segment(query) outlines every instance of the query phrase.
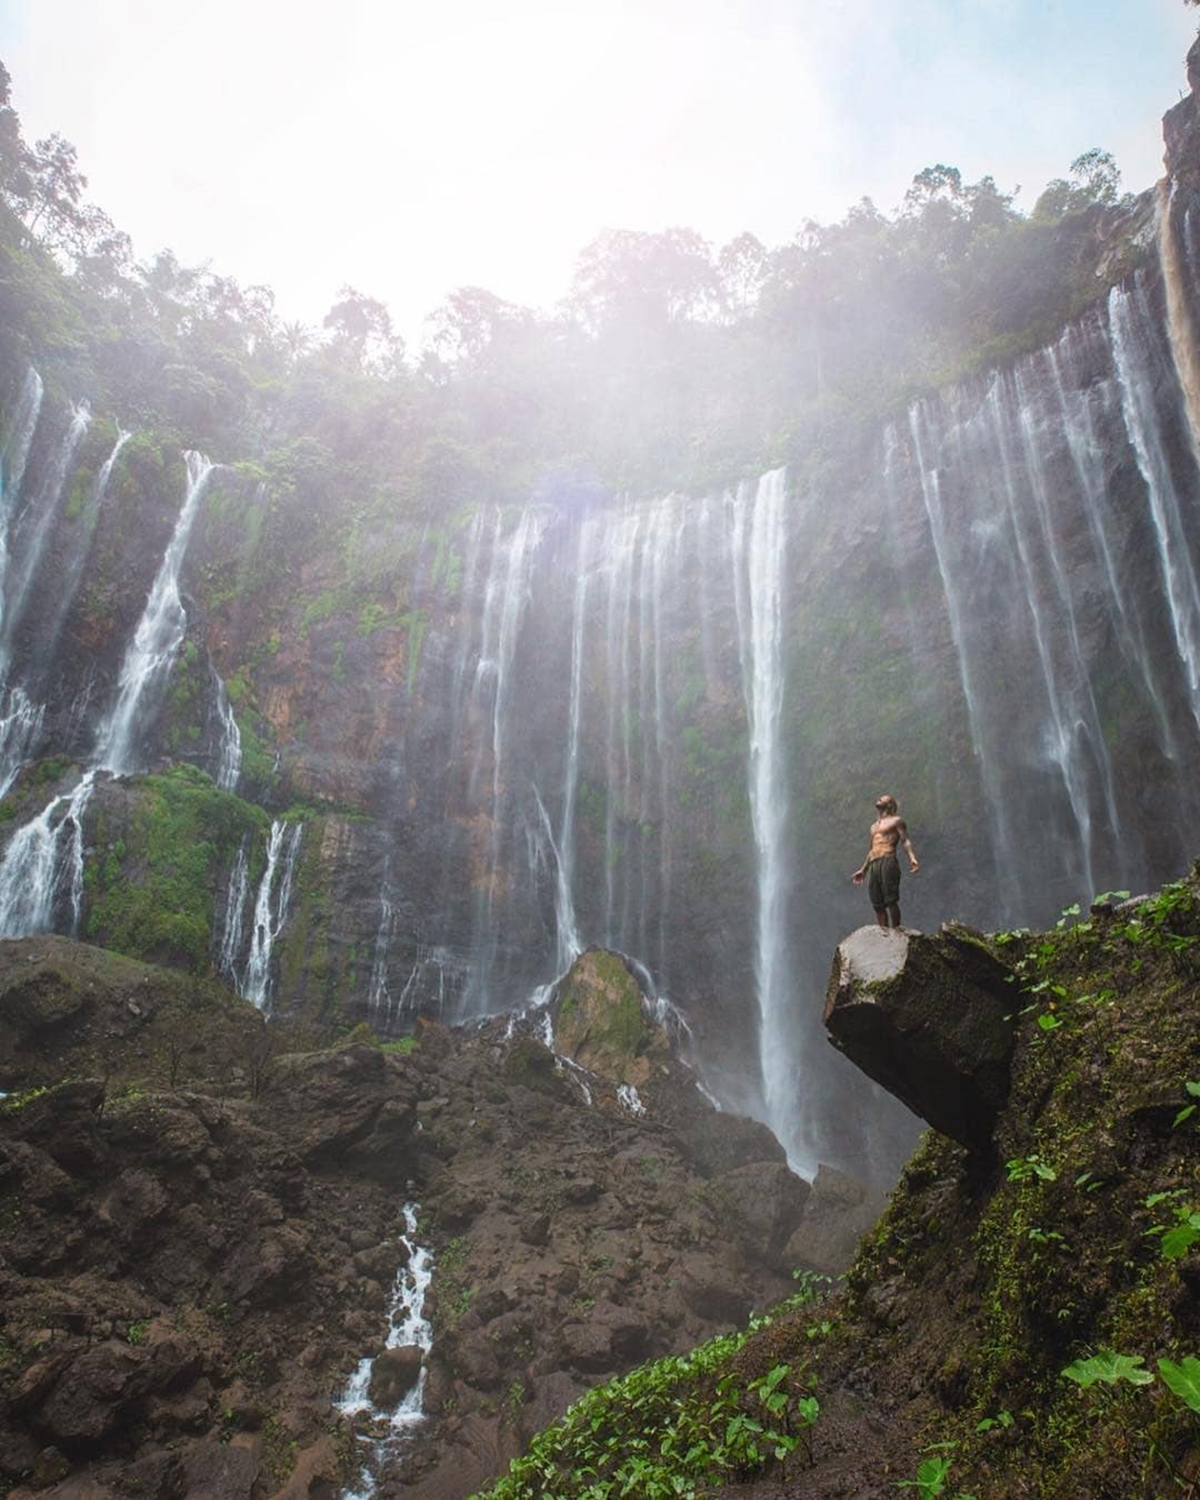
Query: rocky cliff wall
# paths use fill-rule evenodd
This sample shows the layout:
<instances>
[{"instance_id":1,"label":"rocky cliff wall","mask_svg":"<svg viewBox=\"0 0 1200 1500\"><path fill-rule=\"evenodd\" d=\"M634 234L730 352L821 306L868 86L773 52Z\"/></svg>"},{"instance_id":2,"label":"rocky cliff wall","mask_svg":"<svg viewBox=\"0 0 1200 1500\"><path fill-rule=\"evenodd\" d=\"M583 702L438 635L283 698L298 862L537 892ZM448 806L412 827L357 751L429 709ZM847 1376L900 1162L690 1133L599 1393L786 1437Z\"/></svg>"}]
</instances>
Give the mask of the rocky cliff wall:
<instances>
[{"instance_id":1,"label":"rocky cliff wall","mask_svg":"<svg viewBox=\"0 0 1200 1500\"><path fill-rule=\"evenodd\" d=\"M1033 356L917 403L836 467L798 467L726 494L628 502L564 486L503 507L476 493L431 520L400 494L358 491L354 472L332 479L297 452L265 468L228 453L207 482L179 576L185 624L163 687L142 702L135 771L183 759L219 776L237 724L237 792L271 816L243 815L239 837L214 837L192 908L208 915L208 954L218 964L230 937L229 887L242 897L235 969L246 973L273 819L304 828L290 856L287 910L272 915L264 1003L333 1026L367 1018L384 1033L409 1027L418 1013L456 1020L516 1007L561 971L574 946L600 941L634 956L689 1019L705 1078L726 1101L769 1119L807 1170L820 1159L886 1177L909 1150L912 1127L822 1047L818 1021L825 952L862 903L845 878L861 857L873 796L885 785L899 795L925 865L903 894L906 920L924 926L950 914L986 924L1031 922L1116 883L1148 883L1178 866L1200 792L1200 564L1195 517L1198 472L1185 377L1193 212L1185 183L1163 210L1163 258L1143 243L1143 267ZM42 754L82 766L92 759L187 489L175 442L138 432L121 445L111 421L82 419L52 387L32 412L28 371L11 364L5 408L7 689L0 743L10 770ZM143 939L104 916L113 884L144 888L146 856L103 821L109 791L84 806L79 900L63 869L56 874L55 921L141 952ZM75 857L67 815L78 771L57 762L4 803L15 831L53 794L57 852ZM194 934L173 956L195 965L205 943ZM155 800L135 779L119 798ZM285 894L281 863L266 895Z\"/></svg>"}]
</instances>

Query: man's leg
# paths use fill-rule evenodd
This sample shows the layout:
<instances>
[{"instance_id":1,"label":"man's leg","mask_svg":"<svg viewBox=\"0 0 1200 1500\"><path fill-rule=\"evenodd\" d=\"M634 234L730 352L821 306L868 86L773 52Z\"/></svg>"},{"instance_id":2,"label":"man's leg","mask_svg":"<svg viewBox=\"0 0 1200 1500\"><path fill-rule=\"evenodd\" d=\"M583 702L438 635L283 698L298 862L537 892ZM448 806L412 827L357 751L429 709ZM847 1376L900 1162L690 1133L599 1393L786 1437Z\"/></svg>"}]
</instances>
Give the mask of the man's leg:
<instances>
[{"instance_id":1,"label":"man's leg","mask_svg":"<svg viewBox=\"0 0 1200 1500\"><path fill-rule=\"evenodd\" d=\"M882 928L887 930L889 926L889 920L887 908L875 908L875 916L877 924Z\"/></svg>"},{"instance_id":2,"label":"man's leg","mask_svg":"<svg viewBox=\"0 0 1200 1500\"><path fill-rule=\"evenodd\" d=\"M892 928L899 929L901 925L901 912L898 904L892 903L887 910L887 914L890 918ZM886 923L881 925L887 925Z\"/></svg>"}]
</instances>

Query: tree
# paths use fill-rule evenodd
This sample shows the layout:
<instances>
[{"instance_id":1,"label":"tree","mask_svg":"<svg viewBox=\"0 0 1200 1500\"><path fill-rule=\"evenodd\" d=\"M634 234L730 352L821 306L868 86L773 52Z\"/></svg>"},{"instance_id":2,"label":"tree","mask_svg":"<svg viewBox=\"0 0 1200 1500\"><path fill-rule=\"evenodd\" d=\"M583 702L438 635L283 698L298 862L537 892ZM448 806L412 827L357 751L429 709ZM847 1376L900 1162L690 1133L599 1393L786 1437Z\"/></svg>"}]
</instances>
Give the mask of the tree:
<instances>
[{"instance_id":1,"label":"tree","mask_svg":"<svg viewBox=\"0 0 1200 1500\"><path fill-rule=\"evenodd\" d=\"M84 211L80 201L88 179L78 170L76 148L59 134L55 133L37 143L27 162L30 186L28 215L25 221L28 235L31 241L41 228L41 237L51 249L66 248L77 241L84 224Z\"/></svg>"},{"instance_id":2,"label":"tree","mask_svg":"<svg viewBox=\"0 0 1200 1500\"><path fill-rule=\"evenodd\" d=\"M438 355L449 362L479 365L515 332L529 330L534 320L530 310L509 302L480 287L468 286L457 288L432 316L434 346Z\"/></svg>"},{"instance_id":3,"label":"tree","mask_svg":"<svg viewBox=\"0 0 1200 1500\"><path fill-rule=\"evenodd\" d=\"M1033 212L1034 220L1055 222L1068 214L1081 212L1094 205L1112 206L1119 201L1121 174L1111 153L1093 147L1079 156L1070 165L1070 181L1061 178L1052 180L1037 200Z\"/></svg>"},{"instance_id":4,"label":"tree","mask_svg":"<svg viewBox=\"0 0 1200 1500\"><path fill-rule=\"evenodd\" d=\"M647 329L712 317L721 307L721 287L707 242L693 229L673 228L657 233L627 230L605 231L585 248L579 259L568 302L569 311L592 333L612 325L638 325Z\"/></svg>"},{"instance_id":5,"label":"tree","mask_svg":"<svg viewBox=\"0 0 1200 1500\"><path fill-rule=\"evenodd\" d=\"M334 348L347 352L361 368L378 373L393 373L403 363L404 341L394 334L389 313L385 305L377 299L366 296L349 285L344 285L339 292L339 299L330 309L323 321L323 326L331 330Z\"/></svg>"},{"instance_id":6,"label":"tree","mask_svg":"<svg viewBox=\"0 0 1200 1500\"><path fill-rule=\"evenodd\" d=\"M767 268L768 258L766 249L753 233L745 232L724 246L720 251L717 264L723 302L729 317L735 321L753 311L757 305Z\"/></svg>"}]
</instances>

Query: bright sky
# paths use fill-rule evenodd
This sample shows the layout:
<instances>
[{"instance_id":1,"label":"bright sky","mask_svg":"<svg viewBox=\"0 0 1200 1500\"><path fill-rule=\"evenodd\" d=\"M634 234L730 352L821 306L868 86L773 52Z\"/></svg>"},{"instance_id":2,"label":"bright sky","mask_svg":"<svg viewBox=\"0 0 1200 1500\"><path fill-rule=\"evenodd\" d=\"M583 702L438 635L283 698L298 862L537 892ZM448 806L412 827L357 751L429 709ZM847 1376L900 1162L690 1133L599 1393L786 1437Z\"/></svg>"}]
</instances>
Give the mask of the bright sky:
<instances>
[{"instance_id":1,"label":"bright sky","mask_svg":"<svg viewBox=\"0 0 1200 1500\"><path fill-rule=\"evenodd\" d=\"M344 282L385 301L409 339L420 337L424 317L457 285L478 284L515 301L549 306L567 289L577 252L603 228L695 227L717 245L748 228L770 246L788 241L805 218L835 219L864 194L891 211L916 170L941 160L974 179L988 171L1028 209L1045 183L1094 144L1115 152L1127 188L1145 188L1161 174L1160 114L1179 97L1198 13L1178 0L419 0L204 0L0 0L0 48L28 140L57 130L76 144L92 198L132 237L139 257L169 245L182 260L273 287L282 316L318 324Z\"/></svg>"}]
</instances>

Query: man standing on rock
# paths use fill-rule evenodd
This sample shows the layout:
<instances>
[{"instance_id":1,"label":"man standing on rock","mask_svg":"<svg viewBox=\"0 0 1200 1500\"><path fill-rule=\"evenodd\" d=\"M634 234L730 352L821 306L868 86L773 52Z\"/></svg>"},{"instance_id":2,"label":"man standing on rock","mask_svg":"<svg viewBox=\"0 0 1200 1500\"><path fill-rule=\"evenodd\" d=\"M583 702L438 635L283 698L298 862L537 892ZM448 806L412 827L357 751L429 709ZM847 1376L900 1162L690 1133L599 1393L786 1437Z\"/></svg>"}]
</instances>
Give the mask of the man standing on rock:
<instances>
[{"instance_id":1,"label":"man standing on rock","mask_svg":"<svg viewBox=\"0 0 1200 1500\"><path fill-rule=\"evenodd\" d=\"M889 794L882 794L876 800L877 820L871 825L869 852L862 865L851 877L854 885L861 885L866 878L869 896L879 927L900 929L901 924L899 894L901 873L896 850L902 841L913 875L919 871L919 863L904 820L899 816L896 799Z\"/></svg>"}]
</instances>

